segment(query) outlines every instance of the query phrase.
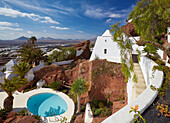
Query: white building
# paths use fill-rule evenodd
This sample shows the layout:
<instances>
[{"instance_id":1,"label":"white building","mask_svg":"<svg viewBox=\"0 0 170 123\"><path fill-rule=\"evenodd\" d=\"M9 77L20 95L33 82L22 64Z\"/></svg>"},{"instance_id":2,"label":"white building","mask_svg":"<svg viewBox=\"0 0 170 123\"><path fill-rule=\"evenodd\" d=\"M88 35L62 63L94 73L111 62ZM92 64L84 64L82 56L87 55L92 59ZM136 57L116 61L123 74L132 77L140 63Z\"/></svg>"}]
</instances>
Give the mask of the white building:
<instances>
[{"instance_id":1,"label":"white building","mask_svg":"<svg viewBox=\"0 0 170 123\"><path fill-rule=\"evenodd\" d=\"M112 36L112 35L109 30L106 30L102 36L98 36L93 50L92 54L90 58L90 62L91 61L95 59L107 59L107 61L121 63L120 51L119 47L118 47L116 42L113 41Z\"/></svg>"}]
</instances>

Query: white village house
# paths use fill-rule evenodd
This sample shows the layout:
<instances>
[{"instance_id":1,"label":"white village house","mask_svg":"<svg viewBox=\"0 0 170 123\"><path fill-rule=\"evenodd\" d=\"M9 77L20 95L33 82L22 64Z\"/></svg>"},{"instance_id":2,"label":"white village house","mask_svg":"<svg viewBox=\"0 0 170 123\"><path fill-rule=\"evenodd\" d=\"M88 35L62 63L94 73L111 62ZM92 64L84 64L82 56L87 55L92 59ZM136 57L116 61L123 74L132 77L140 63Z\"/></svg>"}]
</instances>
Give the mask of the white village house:
<instances>
[{"instance_id":1,"label":"white village house","mask_svg":"<svg viewBox=\"0 0 170 123\"><path fill-rule=\"evenodd\" d=\"M106 30L102 36L98 36L93 50L92 54L90 58L90 61L97 59L107 59L107 61L121 63L120 50L118 47L116 42L113 42L113 39L111 34L109 30Z\"/></svg>"}]
</instances>

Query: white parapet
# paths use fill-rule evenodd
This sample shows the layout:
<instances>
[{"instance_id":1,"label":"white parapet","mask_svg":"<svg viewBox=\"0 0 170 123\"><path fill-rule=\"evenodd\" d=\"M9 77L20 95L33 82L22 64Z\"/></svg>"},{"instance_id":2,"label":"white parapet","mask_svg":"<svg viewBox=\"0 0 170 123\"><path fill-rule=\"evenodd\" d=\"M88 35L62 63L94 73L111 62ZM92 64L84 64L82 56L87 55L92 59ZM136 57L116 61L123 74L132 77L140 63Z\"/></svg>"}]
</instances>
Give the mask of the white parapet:
<instances>
[{"instance_id":1,"label":"white parapet","mask_svg":"<svg viewBox=\"0 0 170 123\"><path fill-rule=\"evenodd\" d=\"M85 114L85 118L84 123L92 123L93 117L92 111L89 103L87 103L86 106Z\"/></svg>"}]
</instances>

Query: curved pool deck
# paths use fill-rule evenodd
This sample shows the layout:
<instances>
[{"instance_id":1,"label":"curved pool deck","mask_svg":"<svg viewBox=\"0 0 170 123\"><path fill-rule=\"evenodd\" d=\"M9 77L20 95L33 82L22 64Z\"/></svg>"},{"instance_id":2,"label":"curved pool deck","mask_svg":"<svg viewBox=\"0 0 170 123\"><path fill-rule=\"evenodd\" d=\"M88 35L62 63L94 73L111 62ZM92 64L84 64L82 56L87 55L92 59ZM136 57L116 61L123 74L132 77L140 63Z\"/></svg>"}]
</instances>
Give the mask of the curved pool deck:
<instances>
[{"instance_id":1,"label":"curved pool deck","mask_svg":"<svg viewBox=\"0 0 170 123\"><path fill-rule=\"evenodd\" d=\"M53 89L45 88L39 88L41 89L36 89L25 93L13 94L14 97L13 106L14 109L20 109L27 108L27 101L31 96L42 93L51 93L56 94L63 98L66 101L68 108L66 112L60 115L51 117L42 117L43 121L46 122L48 121L48 123L53 123L57 121L57 119L62 119L62 117L66 117L67 118L67 122L70 122L71 118L74 113L75 106L73 100L70 98L65 94L61 92L52 90ZM8 95L4 92L0 92L0 107L4 108L3 107L3 102L4 100L7 96Z\"/></svg>"}]
</instances>

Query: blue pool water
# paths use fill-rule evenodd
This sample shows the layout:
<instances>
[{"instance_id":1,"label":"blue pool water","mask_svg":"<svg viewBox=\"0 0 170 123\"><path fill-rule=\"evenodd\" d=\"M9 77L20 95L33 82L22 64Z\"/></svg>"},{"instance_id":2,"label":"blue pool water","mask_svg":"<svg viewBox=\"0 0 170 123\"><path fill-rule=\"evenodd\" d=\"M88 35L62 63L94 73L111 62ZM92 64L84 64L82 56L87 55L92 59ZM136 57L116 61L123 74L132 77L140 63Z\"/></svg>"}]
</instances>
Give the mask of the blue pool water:
<instances>
[{"instance_id":1,"label":"blue pool water","mask_svg":"<svg viewBox=\"0 0 170 123\"><path fill-rule=\"evenodd\" d=\"M33 96L28 99L27 103L27 107L31 113L36 114L34 115L38 115L42 117L46 117L58 115L62 114L67 111L68 107L67 104L64 99L59 96L55 94L49 93L40 93L42 94L38 94Z\"/></svg>"}]
</instances>

